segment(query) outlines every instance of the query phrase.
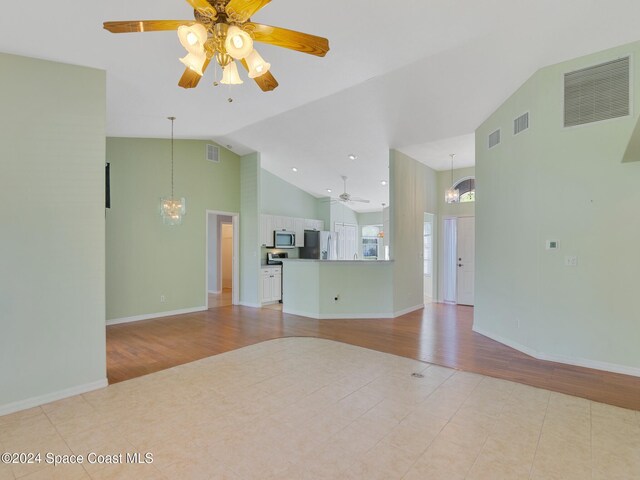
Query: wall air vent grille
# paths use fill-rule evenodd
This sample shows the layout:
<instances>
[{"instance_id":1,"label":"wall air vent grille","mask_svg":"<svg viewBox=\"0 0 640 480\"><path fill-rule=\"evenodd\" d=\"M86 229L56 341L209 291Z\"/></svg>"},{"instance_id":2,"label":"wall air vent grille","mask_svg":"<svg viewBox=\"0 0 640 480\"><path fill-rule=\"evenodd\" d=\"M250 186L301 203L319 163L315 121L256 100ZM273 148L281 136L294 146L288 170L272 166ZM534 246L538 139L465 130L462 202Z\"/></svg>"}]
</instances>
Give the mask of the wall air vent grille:
<instances>
[{"instance_id":1,"label":"wall air vent grille","mask_svg":"<svg viewBox=\"0 0 640 480\"><path fill-rule=\"evenodd\" d=\"M219 147L216 146L211 144L207 144L206 147L206 156L207 160L216 163L220 163L219 151Z\"/></svg>"},{"instance_id":2,"label":"wall air vent grille","mask_svg":"<svg viewBox=\"0 0 640 480\"><path fill-rule=\"evenodd\" d=\"M568 127L626 116L630 114L630 57L625 57L591 67L564 74L564 126Z\"/></svg>"},{"instance_id":3,"label":"wall air vent grille","mask_svg":"<svg viewBox=\"0 0 640 480\"><path fill-rule=\"evenodd\" d=\"M529 113L527 112L520 116L514 120L514 135L516 135L529 128Z\"/></svg>"},{"instance_id":4,"label":"wall air vent grille","mask_svg":"<svg viewBox=\"0 0 640 480\"><path fill-rule=\"evenodd\" d=\"M501 140L501 133L500 129L498 129L490 134L489 136L488 143L488 148L492 148L500 144Z\"/></svg>"}]
</instances>

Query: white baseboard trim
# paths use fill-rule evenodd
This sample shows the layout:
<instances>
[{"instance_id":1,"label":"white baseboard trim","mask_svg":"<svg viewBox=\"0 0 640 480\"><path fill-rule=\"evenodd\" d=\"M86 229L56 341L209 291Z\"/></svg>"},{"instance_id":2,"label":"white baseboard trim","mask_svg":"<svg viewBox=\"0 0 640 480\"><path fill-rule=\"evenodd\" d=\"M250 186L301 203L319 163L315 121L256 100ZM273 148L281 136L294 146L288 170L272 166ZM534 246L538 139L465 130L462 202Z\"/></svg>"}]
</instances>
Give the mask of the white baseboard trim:
<instances>
[{"instance_id":1,"label":"white baseboard trim","mask_svg":"<svg viewBox=\"0 0 640 480\"><path fill-rule=\"evenodd\" d=\"M388 319L395 318L420 309L424 308L424 305L419 305L396 312L389 312L383 313L379 312L359 313L321 314L289 309L283 306L283 313L321 320L348 319Z\"/></svg>"},{"instance_id":2,"label":"white baseboard trim","mask_svg":"<svg viewBox=\"0 0 640 480\"><path fill-rule=\"evenodd\" d=\"M253 308L262 308L262 305L260 304L256 304L248 302L239 302L238 305Z\"/></svg>"},{"instance_id":3,"label":"white baseboard trim","mask_svg":"<svg viewBox=\"0 0 640 480\"><path fill-rule=\"evenodd\" d=\"M46 404L55 401L107 387L108 383L107 378L101 380L81 385L50 393L3 405L0 405L0 416L9 414Z\"/></svg>"},{"instance_id":4,"label":"white baseboard trim","mask_svg":"<svg viewBox=\"0 0 640 480\"><path fill-rule=\"evenodd\" d=\"M219 291L209 290L208 293L211 294L219 294L223 292L220 289Z\"/></svg>"},{"instance_id":5,"label":"white baseboard trim","mask_svg":"<svg viewBox=\"0 0 640 480\"><path fill-rule=\"evenodd\" d=\"M129 317L115 319L111 319L106 321L106 325L116 325L118 324L134 322L152 319L178 315L191 313L204 311L208 310L206 306L199 307L195 307L184 309L146 314Z\"/></svg>"},{"instance_id":6,"label":"white baseboard trim","mask_svg":"<svg viewBox=\"0 0 640 480\"><path fill-rule=\"evenodd\" d=\"M405 315L424 308L425 304L421 304L398 311L394 312L394 317Z\"/></svg>"},{"instance_id":7,"label":"white baseboard trim","mask_svg":"<svg viewBox=\"0 0 640 480\"><path fill-rule=\"evenodd\" d=\"M353 319L393 318L393 313L355 313L349 314L345 313L337 314L321 314L283 308L283 313L321 320Z\"/></svg>"},{"instance_id":8,"label":"white baseboard trim","mask_svg":"<svg viewBox=\"0 0 640 480\"><path fill-rule=\"evenodd\" d=\"M532 348L478 328L474 325L472 329L473 331L528 355L540 360L576 366L614 373L623 374L638 377L640 377L640 368L581 358L576 358L558 354L551 354L543 352L539 352Z\"/></svg>"}]
</instances>

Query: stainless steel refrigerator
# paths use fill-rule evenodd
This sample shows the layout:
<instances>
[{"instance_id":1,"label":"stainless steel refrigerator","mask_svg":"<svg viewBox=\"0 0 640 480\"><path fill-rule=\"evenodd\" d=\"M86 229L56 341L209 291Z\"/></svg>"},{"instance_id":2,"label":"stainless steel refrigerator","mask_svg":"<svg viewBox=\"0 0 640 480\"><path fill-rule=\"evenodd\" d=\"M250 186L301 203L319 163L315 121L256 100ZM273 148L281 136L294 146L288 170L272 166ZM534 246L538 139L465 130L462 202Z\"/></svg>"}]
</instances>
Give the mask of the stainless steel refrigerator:
<instances>
[{"instance_id":1,"label":"stainless steel refrigerator","mask_svg":"<svg viewBox=\"0 0 640 480\"><path fill-rule=\"evenodd\" d=\"M337 236L336 232L327 231L305 230L304 233L304 247L301 247L299 251L299 257L305 259L333 260L337 260L336 240Z\"/></svg>"}]
</instances>

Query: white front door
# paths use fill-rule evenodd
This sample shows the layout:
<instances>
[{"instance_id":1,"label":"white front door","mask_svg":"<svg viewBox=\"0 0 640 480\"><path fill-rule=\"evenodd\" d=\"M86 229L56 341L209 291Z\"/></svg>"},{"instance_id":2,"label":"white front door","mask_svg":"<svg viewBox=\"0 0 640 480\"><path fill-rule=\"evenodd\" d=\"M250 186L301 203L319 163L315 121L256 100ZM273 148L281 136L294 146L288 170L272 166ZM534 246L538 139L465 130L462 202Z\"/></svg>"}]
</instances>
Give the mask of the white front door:
<instances>
[{"instance_id":1,"label":"white front door","mask_svg":"<svg viewBox=\"0 0 640 480\"><path fill-rule=\"evenodd\" d=\"M464 305L474 305L474 281L475 259L475 217L458 217L457 222L457 295L456 303Z\"/></svg>"}]
</instances>

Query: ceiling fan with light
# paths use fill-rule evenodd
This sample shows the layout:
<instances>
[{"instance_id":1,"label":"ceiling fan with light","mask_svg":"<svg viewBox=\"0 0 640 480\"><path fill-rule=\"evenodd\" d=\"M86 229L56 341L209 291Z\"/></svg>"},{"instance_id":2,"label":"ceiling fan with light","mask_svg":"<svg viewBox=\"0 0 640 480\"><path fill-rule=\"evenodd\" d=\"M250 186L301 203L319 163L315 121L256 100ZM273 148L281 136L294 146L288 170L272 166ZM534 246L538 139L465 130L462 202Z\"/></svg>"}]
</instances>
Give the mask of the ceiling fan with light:
<instances>
[{"instance_id":1,"label":"ceiling fan with light","mask_svg":"<svg viewBox=\"0 0 640 480\"><path fill-rule=\"evenodd\" d=\"M352 196L351 194L347 192L347 188L346 183L348 179L345 175L341 176L344 186L344 192L339 195L337 199L332 199L330 200L340 201L344 203L358 202L359 203L370 203L370 201L366 199L361 198Z\"/></svg>"},{"instance_id":2,"label":"ceiling fan with light","mask_svg":"<svg viewBox=\"0 0 640 480\"><path fill-rule=\"evenodd\" d=\"M248 72L249 78L253 79L263 91L273 91L279 84L270 72L271 65L264 60L254 48L254 41L290 49L322 57L329 51L329 43L327 39L308 34L251 22L250 17L268 4L272 0L186 0L194 9L195 20L145 20L104 22L104 28L113 33L121 33L177 30L180 42L187 51L187 55L179 60L186 65L186 69L179 82L179 86L186 88L196 87L212 59L224 70L220 83L232 85L244 83L238 73L236 62L237 59Z\"/></svg>"}]
</instances>

